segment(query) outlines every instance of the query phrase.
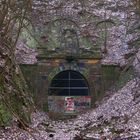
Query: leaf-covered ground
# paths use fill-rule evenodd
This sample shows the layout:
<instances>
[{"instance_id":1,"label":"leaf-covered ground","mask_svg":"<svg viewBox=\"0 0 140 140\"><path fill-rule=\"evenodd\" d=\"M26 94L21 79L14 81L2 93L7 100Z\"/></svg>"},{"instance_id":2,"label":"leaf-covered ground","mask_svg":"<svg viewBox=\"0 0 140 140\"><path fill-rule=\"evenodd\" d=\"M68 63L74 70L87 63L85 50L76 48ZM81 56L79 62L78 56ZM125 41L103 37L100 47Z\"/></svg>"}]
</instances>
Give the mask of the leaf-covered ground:
<instances>
[{"instance_id":1,"label":"leaf-covered ground","mask_svg":"<svg viewBox=\"0 0 140 140\"><path fill-rule=\"evenodd\" d=\"M88 139L103 140L107 139L116 140L139 140L140 138L140 100L140 73L139 75L140 67L140 49L138 53L137 53L139 45L135 41L140 37L136 29L139 27L139 23L137 22L135 14L131 8L131 4L130 0L123 1L119 0L109 0L105 2L106 8L106 12L108 19L111 18L116 24L110 30L107 42L107 54L104 54L104 58L102 61L103 64L116 64L121 66L125 66L131 62L130 65L134 65L136 78L128 82L123 88L118 91L109 91L108 94L109 96L105 97L101 102L96 103L96 108L93 108L85 113L79 115L75 118L70 120L60 121L53 121L49 118L47 113L37 111L32 114L32 122L29 127L24 130L21 128L16 120L13 120L13 123L9 126L0 128L0 140L34 140L32 139L41 140L69 140ZM36 55L35 51L28 49L21 43L18 48L16 53L18 62L23 63L35 63L36 61L35 57ZM96 15L103 17L105 12L104 5L98 5L101 4L97 1L90 5L90 9L94 9L91 11ZM1 66L4 64L1 58L0 65ZM132 53L132 57L127 56ZM135 54L133 58L133 53ZM23 55L25 57L20 57Z\"/></svg>"},{"instance_id":2,"label":"leaf-covered ground","mask_svg":"<svg viewBox=\"0 0 140 140\"><path fill-rule=\"evenodd\" d=\"M0 129L0 139L3 140L30 140L36 139L37 140L64 140L93 139L99 140L103 139L118 140L140 140L140 109L139 111L140 105L140 79L133 79L127 83L124 87L115 93L111 94L103 99L103 100L96 104L96 108L93 108L85 113L79 115L75 118L68 120L61 120L55 121L51 120L46 113L37 111L32 114L32 122L27 130L24 130L18 127L16 120L13 122L12 126L6 127L4 129Z\"/></svg>"}]
</instances>

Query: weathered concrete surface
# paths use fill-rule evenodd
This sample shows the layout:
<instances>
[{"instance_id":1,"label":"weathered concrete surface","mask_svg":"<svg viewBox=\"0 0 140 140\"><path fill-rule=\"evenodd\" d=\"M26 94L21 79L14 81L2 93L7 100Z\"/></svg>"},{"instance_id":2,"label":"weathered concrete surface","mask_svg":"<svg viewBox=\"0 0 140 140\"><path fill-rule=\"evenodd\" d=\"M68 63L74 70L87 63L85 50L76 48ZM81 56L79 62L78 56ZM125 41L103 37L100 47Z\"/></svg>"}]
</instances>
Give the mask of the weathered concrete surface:
<instances>
[{"instance_id":1,"label":"weathered concrete surface","mask_svg":"<svg viewBox=\"0 0 140 140\"><path fill-rule=\"evenodd\" d=\"M66 115L67 114L73 114L77 113L81 111L83 111L83 109L89 109L91 106L91 97L89 96L48 96L48 105L49 111L53 111L58 113L62 113Z\"/></svg>"}]
</instances>

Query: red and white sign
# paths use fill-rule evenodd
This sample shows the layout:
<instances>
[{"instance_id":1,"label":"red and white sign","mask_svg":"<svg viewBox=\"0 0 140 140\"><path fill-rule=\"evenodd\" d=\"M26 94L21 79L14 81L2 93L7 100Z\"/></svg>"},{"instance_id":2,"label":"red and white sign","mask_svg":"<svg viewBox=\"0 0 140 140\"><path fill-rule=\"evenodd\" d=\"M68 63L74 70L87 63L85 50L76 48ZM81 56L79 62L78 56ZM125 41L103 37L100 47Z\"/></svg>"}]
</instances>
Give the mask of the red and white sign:
<instances>
[{"instance_id":1,"label":"red and white sign","mask_svg":"<svg viewBox=\"0 0 140 140\"><path fill-rule=\"evenodd\" d=\"M74 99L73 97L65 97L65 110L66 112L70 112L75 110Z\"/></svg>"}]
</instances>

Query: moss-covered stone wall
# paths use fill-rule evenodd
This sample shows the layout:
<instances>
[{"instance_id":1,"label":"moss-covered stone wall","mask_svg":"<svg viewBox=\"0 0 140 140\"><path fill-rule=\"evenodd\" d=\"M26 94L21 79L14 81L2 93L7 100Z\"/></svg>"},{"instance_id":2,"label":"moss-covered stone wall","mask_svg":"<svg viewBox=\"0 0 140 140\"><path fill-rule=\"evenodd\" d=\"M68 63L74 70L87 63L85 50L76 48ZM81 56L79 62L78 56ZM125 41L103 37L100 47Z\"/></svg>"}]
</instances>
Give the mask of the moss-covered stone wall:
<instances>
[{"instance_id":1,"label":"moss-covered stone wall","mask_svg":"<svg viewBox=\"0 0 140 140\"><path fill-rule=\"evenodd\" d=\"M35 65L20 65L21 68L24 76L26 80L28 86L32 93L37 106L40 108L43 108L43 110L48 110L48 95L47 97L48 92L48 88L50 83L54 76L60 72L61 71L69 69L69 67L67 64L61 65L63 64L63 60L59 60L55 59L57 60L49 60L44 63L40 63ZM92 101L91 99L92 103L93 103L100 98L104 96L105 91L109 89L118 79L120 74L120 69L118 66L110 65L102 65L102 66L96 61L98 60L93 60L89 59L91 60L80 60L79 63L78 70L87 80L88 81L91 92L93 92L91 95ZM63 70L62 68L63 65Z\"/></svg>"},{"instance_id":2,"label":"moss-covered stone wall","mask_svg":"<svg viewBox=\"0 0 140 140\"><path fill-rule=\"evenodd\" d=\"M103 79L102 83L104 88L104 92L105 91L112 87L116 82L117 80L118 82L121 71L120 67L116 65L102 65L102 73Z\"/></svg>"},{"instance_id":3,"label":"moss-covered stone wall","mask_svg":"<svg viewBox=\"0 0 140 140\"><path fill-rule=\"evenodd\" d=\"M35 98L36 94L35 96L36 91L37 81L37 64L20 64L20 67L25 79L29 89L30 89L31 92L34 98Z\"/></svg>"}]
</instances>

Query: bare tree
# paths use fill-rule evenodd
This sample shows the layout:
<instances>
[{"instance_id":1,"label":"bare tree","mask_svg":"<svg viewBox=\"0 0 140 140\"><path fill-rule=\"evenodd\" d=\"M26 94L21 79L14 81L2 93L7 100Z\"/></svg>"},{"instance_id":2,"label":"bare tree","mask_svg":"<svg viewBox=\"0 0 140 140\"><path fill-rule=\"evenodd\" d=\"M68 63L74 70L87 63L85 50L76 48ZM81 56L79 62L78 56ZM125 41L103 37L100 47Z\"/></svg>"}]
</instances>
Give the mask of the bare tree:
<instances>
[{"instance_id":1,"label":"bare tree","mask_svg":"<svg viewBox=\"0 0 140 140\"><path fill-rule=\"evenodd\" d=\"M8 112L13 116L18 119L19 123L20 122L24 127L26 123L30 121L30 111L32 103L32 99L29 94L29 91L27 90L27 86L25 82L19 67L16 62L15 59L14 53L16 48L16 44L20 33L23 26L24 21L28 19L28 18L27 14L30 12L31 8L31 0L26 0L22 1L16 0L0 0L0 52L0 104L4 107L0 109L2 110L5 107L7 111ZM1 117L0 115L1 120L4 120L2 112L0 112Z\"/></svg>"}]
</instances>

